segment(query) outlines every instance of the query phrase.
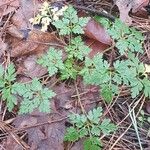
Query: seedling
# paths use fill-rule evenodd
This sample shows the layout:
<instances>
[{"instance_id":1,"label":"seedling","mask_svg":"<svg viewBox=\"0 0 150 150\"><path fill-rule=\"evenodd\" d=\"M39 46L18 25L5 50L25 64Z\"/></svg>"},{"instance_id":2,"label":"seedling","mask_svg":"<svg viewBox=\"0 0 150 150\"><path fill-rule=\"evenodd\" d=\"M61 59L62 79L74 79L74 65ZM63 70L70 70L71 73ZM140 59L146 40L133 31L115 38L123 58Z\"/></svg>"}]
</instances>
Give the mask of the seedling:
<instances>
[{"instance_id":1,"label":"seedling","mask_svg":"<svg viewBox=\"0 0 150 150\"><path fill-rule=\"evenodd\" d=\"M68 128L67 129L65 137L65 141L75 142L82 138L84 139L84 150L100 150L102 147L102 143L99 138L102 134L104 135L108 135L116 130L116 126L108 119L103 119L103 121L100 121L100 117L102 116L102 110L101 106L90 111L86 114L73 114L69 115L69 119L73 126Z\"/></svg>"},{"instance_id":2,"label":"seedling","mask_svg":"<svg viewBox=\"0 0 150 150\"><path fill-rule=\"evenodd\" d=\"M5 101L9 111L13 111L12 110L17 103L17 99L16 98L13 94L14 87L14 83L16 78L16 74L14 65L13 64L9 64L6 70L5 71L1 65L0 68L0 91L2 96L1 97L3 101Z\"/></svg>"},{"instance_id":3,"label":"seedling","mask_svg":"<svg viewBox=\"0 0 150 150\"><path fill-rule=\"evenodd\" d=\"M37 63L43 66L43 67L47 67L49 74L49 76L51 76L57 73L58 73L59 70L63 70L64 69L64 65L62 59L62 52L61 50L53 49L55 48L50 48L46 54L44 55L39 59L38 59Z\"/></svg>"},{"instance_id":4,"label":"seedling","mask_svg":"<svg viewBox=\"0 0 150 150\"><path fill-rule=\"evenodd\" d=\"M47 88L43 88L42 84L36 78L32 80L32 83L24 84L19 84L15 85L16 87L14 91L14 93L15 93L22 97L23 99L21 103L20 109L19 112L21 114L30 113L37 108L38 108L40 112L50 113L50 101L55 95L55 93Z\"/></svg>"},{"instance_id":5,"label":"seedling","mask_svg":"<svg viewBox=\"0 0 150 150\"><path fill-rule=\"evenodd\" d=\"M108 33L112 38L115 44L115 46L118 50L121 55L123 55L129 52L138 52L143 53L142 44L144 39L141 32L137 31L135 28L131 27L129 27L118 19L116 19L114 23L110 22L108 19L99 17L100 16L96 16L95 19L99 22L106 28Z\"/></svg>"},{"instance_id":6,"label":"seedling","mask_svg":"<svg viewBox=\"0 0 150 150\"><path fill-rule=\"evenodd\" d=\"M71 5L65 10L67 11L64 11L62 19L57 20L53 22L53 24L58 30L59 28L59 34L62 35L80 34L83 34L84 33L83 28L87 23L89 20L90 19L85 17L81 17L79 18L77 14L77 12Z\"/></svg>"}]
</instances>

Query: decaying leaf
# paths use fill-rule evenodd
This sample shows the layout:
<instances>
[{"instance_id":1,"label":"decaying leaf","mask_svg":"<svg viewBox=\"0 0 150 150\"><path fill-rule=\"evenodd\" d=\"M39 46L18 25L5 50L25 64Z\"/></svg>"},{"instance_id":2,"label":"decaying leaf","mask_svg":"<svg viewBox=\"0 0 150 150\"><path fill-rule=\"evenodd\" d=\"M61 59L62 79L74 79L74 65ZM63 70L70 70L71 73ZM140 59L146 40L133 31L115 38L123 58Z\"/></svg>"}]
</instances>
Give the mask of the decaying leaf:
<instances>
[{"instance_id":1,"label":"decaying leaf","mask_svg":"<svg viewBox=\"0 0 150 150\"><path fill-rule=\"evenodd\" d=\"M42 54L45 51L51 46L57 47L61 47L62 48L65 44L55 36L55 33L53 33L43 32L39 30L33 30L29 32L29 38L28 36L27 40L23 41L23 40L17 43L16 41L13 43L12 44L11 57L20 57L24 55L38 54Z\"/></svg>"},{"instance_id":2,"label":"decaying leaf","mask_svg":"<svg viewBox=\"0 0 150 150\"><path fill-rule=\"evenodd\" d=\"M105 49L106 50L109 46L109 45L103 43L96 40L90 38L86 38L85 41L86 45L88 45L91 49L90 54L89 52L89 57L92 58L98 53L103 53Z\"/></svg>"},{"instance_id":3,"label":"decaying leaf","mask_svg":"<svg viewBox=\"0 0 150 150\"><path fill-rule=\"evenodd\" d=\"M133 0L132 11L133 13L137 13L135 12L139 11L144 7L148 5L149 1L150 0Z\"/></svg>"},{"instance_id":4,"label":"decaying leaf","mask_svg":"<svg viewBox=\"0 0 150 150\"><path fill-rule=\"evenodd\" d=\"M110 45L111 45L111 39L107 32L106 31L103 26L102 26L98 23L95 21L91 19L86 26L84 32L85 30L85 35L90 38L98 41L105 44Z\"/></svg>"},{"instance_id":5,"label":"decaying leaf","mask_svg":"<svg viewBox=\"0 0 150 150\"><path fill-rule=\"evenodd\" d=\"M148 5L149 1L150 0L114 0L115 3L118 7L120 14L120 19L124 22L130 25L132 22L132 20L129 15L129 11L132 10L133 13L137 13L136 12L141 10L141 8L142 8L147 5Z\"/></svg>"},{"instance_id":6,"label":"decaying leaf","mask_svg":"<svg viewBox=\"0 0 150 150\"><path fill-rule=\"evenodd\" d=\"M71 150L83 150L83 140L81 139L75 143L71 148Z\"/></svg>"},{"instance_id":7,"label":"decaying leaf","mask_svg":"<svg viewBox=\"0 0 150 150\"><path fill-rule=\"evenodd\" d=\"M24 148L18 143L17 142L12 136L8 136L6 141L3 141L3 146L5 149L6 150L23 150Z\"/></svg>"},{"instance_id":8,"label":"decaying leaf","mask_svg":"<svg viewBox=\"0 0 150 150\"><path fill-rule=\"evenodd\" d=\"M2 56L7 49L8 47L8 46L0 37L0 58Z\"/></svg>"},{"instance_id":9,"label":"decaying leaf","mask_svg":"<svg viewBox=\"0 0 150 150\"><path fill-rule=\"evenodd\" d=\"M65 131L65 122L63 121L61 122L57 122L50 125L48 127L46 132L47 132L48 139L49 143L49 147L51 147L51 150L59 150L57 149L62 150L64 150L63 144Z\"/></svg>"},{"instance_id":10,"label":"decaying leaf","mask_svg":"<svg viewBox=\"0 0 150 150\"><path fill-rule=\"evenodd\" d=\"M13 37L20 38L18 39L23 39L24 38L24 34L23 33L19 31L17 27L13 25L11 25L7 30L8 34L9 34Z\"/></svg>"},{"instance_id":11,"label":"decaying leaf","mask_svg":"<svg viewBox=\"0 0 150 150\"><path fill-rule=\"evenodd\" d=\"M15 11L19 6L19 0L12 0L14 1L10 0L1 0L0 3L0 16L3 16Z\"/></svg>"},{"instance_id":12,"label":"decaying leaf","mask_svg":"<svg viewBox=\"0 0 150 150\"><path fill-rule=\"evenodd\" d=\"M25 76L33 78L36 77L40 77L47 73L47 69L38 64L37 64L36 60L37 62L37 57L34 55L32 55L28 57L24 60L23 65L24 66L19 66L23 68L22 71L21 75L22 74L25 75Z\"/></svg>"},{"instance_id":13,"label":"decaying leaf","mask_svg":"<svg viewBox=\"0 0 150 150\"><path fill-rule=\"evenodd\" d=\"M64 84L66 83L62 83L59 85L55 85L53 88L53 89L55 93L60 93L56 95L54 99L55 101L55 105L57 110L63 108L67 109L72 107L73 106L69 103L71 99L71 97L74 91L74 87L69 87Z\"/></svg>"},{"instance_id":14,"label":"decaying leaf","mask_svg":"<svg viewBox=\"0 0 150 150\"><path fill-rule=\"evenodd\" d=\"M116 0L116 3L115 3L118 7L120 14L120 19L124 22L130 25L132 22L131 17L128 15L130 10L131 10L132 6L132 4L131 0Z\"/></svg>"},{"instance_id":15,"label":"decaying leaf","mask_svg":"<svg viewBox=\"0 0 150 150\"><path fill-rule=\"evenodd\" d=\"M37 1L29 0L30 1L26 0L20 0L20 6L16 13L15 13L11 19L12 24L16 26L18 30L22 29L26 29L30 27L29 19L33 17L37 12L40 5L40 2L36 0Z\"/></svg>"},{"instance_id":16,"label":"decaying leaf","mask_svg":"<svg viewBox=\"0 0 150 150\"><path fill-rule=\"evenodd\" d=\"M60 121L48 124L48 122L62 118L61 117L61 116L56 114L46 115L39 112L33 117L34 116L30 115L21 116L16 119L15 120L13 124L14 124L16 128L30 127L31 128L27 128L28 142L29 147L30 145L30 149L36 149L40 150L45 148L53 150L63 150L63 140L65 132L65 121L62 120L60 123ZM44 123L45 121L45 125L36 126L36 124Z\"/></svg>"}]
</instances>

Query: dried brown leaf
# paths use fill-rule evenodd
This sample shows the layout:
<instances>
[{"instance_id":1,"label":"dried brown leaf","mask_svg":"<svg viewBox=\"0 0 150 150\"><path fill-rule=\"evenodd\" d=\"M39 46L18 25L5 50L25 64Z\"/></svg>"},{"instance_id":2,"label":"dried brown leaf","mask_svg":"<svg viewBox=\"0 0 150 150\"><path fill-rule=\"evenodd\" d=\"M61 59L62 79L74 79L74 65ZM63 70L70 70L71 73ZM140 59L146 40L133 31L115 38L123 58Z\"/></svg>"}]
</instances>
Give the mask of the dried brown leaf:
<instances>
[{"instance_id":1,"label":"dried brown leaf","mask_svg":"<svg viewBox=\"0 0 150 150\"><path fill-rule=\"evenodd\" d=\"M37 64L36 60L37 62L37 57L34 55L32 55L28 57L21 63L20 64L21 66L20 65L18 69L21 67L22 70L23 71L19 74L22 74L28 77L32 78L36 77L40 77L47 73L47 69L38 64Z\"/></svg>"},{"instance_id":2,"label":"dried brown leaf","mask_svg":"<svg viewBox=\"0 0 150 150\"><path fill-rule=\"evenodd\" d=\"M31 26L29 22L29 19L33 17L34 17L34 16L37 12L40 5L40 2L36 0L37 1L29 0L20 0L20 7L17 11L13 16L11 20L12 24L16 26L18 30L21 29L26 29Z\"/></svg>"},{"instance_id":3,"label":"dried brown leaf","mask_svg":"<svg viewBox=\"0 0 150 150\"><path fill-rule=\"evenodd\" d=\"M25 38L24 37L24 35L21 31L20 33L20 29L19 31L18 29L15 25L11 25L7 30L7 33L14 37L21 39Z\"/></svg>"},{"instance_id":4,"label":"dried brown leaf","mask_svg":"<svg viewBox=\"0 0 150 150\"><path fill-rule=\"evenodd\" d=\"M7 49L8 47L8 46L0 37L0 58L2 56Z\"/></svg>"},{"instance_id":5,"label":"dried brown leaf","mask_svg":"<svg viewBox=\"0 0 150 150\"><path fill-rule=\"evenodd\" d=\"M105 49L107 49L109 46L108 45L95 40L90 38L86 38L85 41L86 45L88 45L91 49L90 54L89 52L89 57L92 58L93 57L98 53L103 53Z\"/></svg>"},{"instance_id":6,"label":"dried brown leaf","mask_svg":"<svg viewBox=\"0 0 150 150\"><path fill-rule=\"evenodd\" d=\"M118 7L120 14L120 19L124 22L130 25L132 22L132 20L130 16L129 15L130 10L132 9L132 13L135 13L141 10L144 6L148 5L149 1L150 0L114 0L115 3Z\"/></svg>"},{"instance_id":7,"label":"dried brown leaf","mask_svg":"<svg viewBox=\"0 0 150 150\"><path fill-rule=\"evenodd\" d=\"M55 96L54 101L55 99L55 105L57 110L62 109L60 108L64 108L68 109L66 107L66 103L67 105L70 103L68 103L71 98L72 95L74 91L74 87L70 87L65 85L65 83L60 83L62 84L56 85L54 86L53 89L55 93L59 93ZM71 107L70 104L69 107Z\"/></svg>"},{"instance_id":8,"label":"dried brown leaf","mask_svg":"<svg viewBox=\"0 0 150 150\"><path fill-rule=\"evenodd\" d=\"M0 16L3 16L15 11L19 6L19 0L1 0L0 3Z\"/></svg>"},{"instance_id":9,"label":"dried brown leaf","mask_svg":"<svg viewBox=\"0 0 150 150\"><path fill-rule=\"evenodd\" d=\"M132 2L131 4L130 0L116 0L116 4L118 7L120 14L120 19L124 22L130 25L132 22L132 20L130 16L129 15L129 11L130 11L132 7Z\"/></svg>"},{"instance_id":10,"label":"dried brown leaf","mask_svg":"<svg viewBox=\"0 0 150 150\"><path fill-rule=\"evenodd\" d=\"M139 11L144 7L148 5L149 1L150 0L133 0L132 11L134 13L135 13Z\"/></svg>"},{"instance_id":11,"label":"dried brown leaf","mask_svg":"<svg viewBox=\"0 0 150 150\"><path fill-rule=\"evenodd\" d=\"M4 145L3 143L4 146L2 146L6 149L4 150L23 150L24 148L20 145L18 144L16 140L13 140L15 139L11 136L8 136L6 141L3 141Z\"/></svg>"},{"instance_id":12,"label":"dried brown leaf","mask_svg":"<svg viewBox=\"0 0 150 150\"><path fill-rule=\"evenodd\" d=\"M23 40L17 43L16 41L13 43L12 44L11 57L20 57L24 55L39 54L41 54L49 48L49 46L60 47L62 48L65 44L60 40L56 37L55 33L41 32L43 31L37 30L33 30L29 32L29 36L28 36L27 40L23 41ZM13 39L12 40L13 42Z\"/></svg>"},{"instance_id":13,"label":"dried brown leaf","mask_svg":"<svg viewBox=\"0 0 150 150\"><path fill-rule=\"evenodd\" d=\"M111 39L107 32L106 31L103 26L102 26L98 23L92 19L91 19L86 26L84 30L85 31L85 35L90 38L98 41L105 44L110 45L111 45Z\"/></svg>"},{"instance_id":14,"label":"dried brown leaf","mask_svg":"<svg viewBox=\"0 0 150 150\"><path fill-rule=\"evenodd\" d=\"M37 118L30 115L18 115L15 119L13 123L13 126L14 124L16 128L22 128L31 126L35 125L38 121Z\"/></svg>"}]
</instances>

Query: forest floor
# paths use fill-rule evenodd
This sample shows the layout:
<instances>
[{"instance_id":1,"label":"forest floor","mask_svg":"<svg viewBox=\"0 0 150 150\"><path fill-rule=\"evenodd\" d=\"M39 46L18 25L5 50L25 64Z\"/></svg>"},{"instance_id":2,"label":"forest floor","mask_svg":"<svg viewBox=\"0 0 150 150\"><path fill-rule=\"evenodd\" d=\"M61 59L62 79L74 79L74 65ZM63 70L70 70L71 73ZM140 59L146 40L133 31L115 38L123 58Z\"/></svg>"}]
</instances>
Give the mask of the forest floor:
<instances>
[{"instance_id":1,"label":"forest floor","mask_svg":"<svg viewBox=\"0 0 150 150\"><path fill-rule=\"evenodd\" d=\"M51 112L49 113L41 112L37 109L34 109L31 113L21 114L19 113L20 105L22 101L22 97L16 95L17 101L17 106L16 104L10 112L8 109L7 103L2 95L2 87L0 86L0 150L21 150L25 149L36 150L83 150L83 142L84 138L80 138L74 142L64 142L64 137L66 132L66 128L72 126L72 124L68 119L68 114L72 113L79 113L88 112L98 107L103 107L103 114L101 119L105 118L109 118L117 128L115 132L111 132L108 136L100 134L99 138L102 142L102 150L150 150L150 98L145 96L141 91L136 97L132 98L130 89L126 86L122 86L119 95L115 94L110 102L105 101L99 91L99 86L93 85L86 85L80 75L74 80L72 79L62 80L58 77L59 73L50 77L46 68L38 64L37 61L42 55L46 53L49 47L57 48L63 50L67 43L68 37L59 36L55 28L51 27L46 31L41 31L41 26L35 25L34 27L29 20L34 17L39 13L39 9L43 4L44 0L0 0L0 63L4 68L5 71L11 62L15 67L16 79L12 82L30 83L33 78L38 78L44 87L51 88L57 95L51 99ZM56 0L53 2L49 0L49 5L53 4L60 9L61 5L73 5L79 16L94 17L95 15L104 16L112 21L116 17L120 18L129 28L132 26L142 33L144 38L142 46L144 53L138 55L139 60L145 64L150 65L150 8L149 1L137 0L129 1L131 0L116 0L116 3L112 0L86 0L88 1L81 0L63 1L61 2ZM93 58L98 53L104 54L107 60L112 59L114 60L120 58L117 51L105 51L112 47L112 40L105 29L105 23L103 26L99 24L94 20L90 19L84 30L82 37L90 49L89 58ZM66 53L63 53L64 61L66 58ZM0 84L2 76L0 71Z\"/></svg>"}]
</instances>

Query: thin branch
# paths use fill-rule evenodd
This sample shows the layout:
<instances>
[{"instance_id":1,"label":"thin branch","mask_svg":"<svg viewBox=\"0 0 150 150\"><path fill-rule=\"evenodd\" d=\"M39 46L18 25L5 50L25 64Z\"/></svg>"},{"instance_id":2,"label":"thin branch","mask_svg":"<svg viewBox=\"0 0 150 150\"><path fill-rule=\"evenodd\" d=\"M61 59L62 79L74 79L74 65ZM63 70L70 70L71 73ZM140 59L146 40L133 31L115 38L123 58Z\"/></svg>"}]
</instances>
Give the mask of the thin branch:
<instances>
[{"instance_id":1,"label":"thin branch","mask_svg":"<svg viewBox=\"0 0 150 150\"><path fill-rule=\"evenodd\" d=\"M83 10L90 12L90 13L95 15L95 14L100 16L105 17L112 21L116 20L114 19L116 18L112 15L108 13L103 9L102 8L99 10L91 9L83 6L73 5L74 7L78 9Z\"/></svg>"}]
</instances>

